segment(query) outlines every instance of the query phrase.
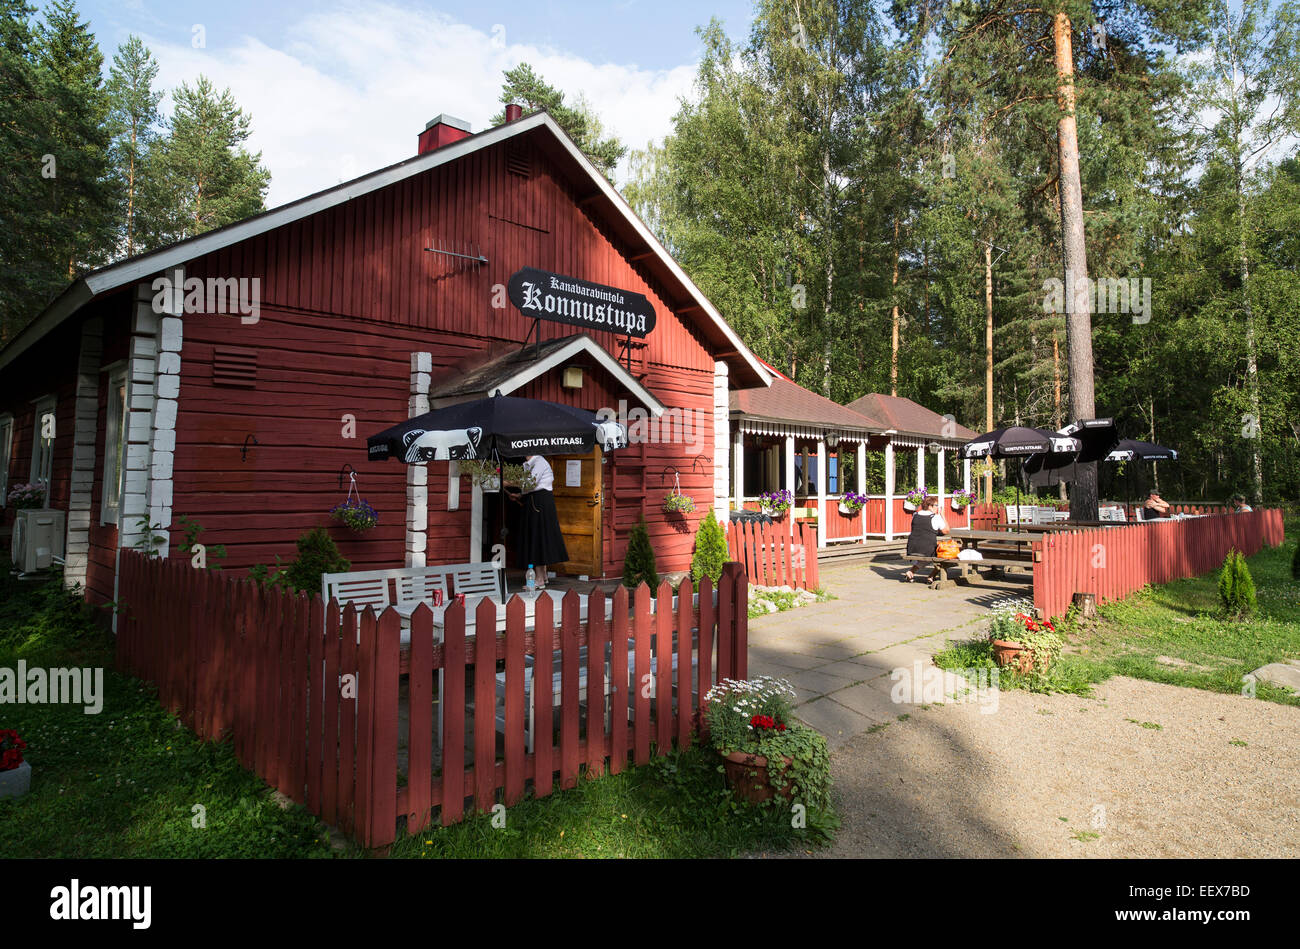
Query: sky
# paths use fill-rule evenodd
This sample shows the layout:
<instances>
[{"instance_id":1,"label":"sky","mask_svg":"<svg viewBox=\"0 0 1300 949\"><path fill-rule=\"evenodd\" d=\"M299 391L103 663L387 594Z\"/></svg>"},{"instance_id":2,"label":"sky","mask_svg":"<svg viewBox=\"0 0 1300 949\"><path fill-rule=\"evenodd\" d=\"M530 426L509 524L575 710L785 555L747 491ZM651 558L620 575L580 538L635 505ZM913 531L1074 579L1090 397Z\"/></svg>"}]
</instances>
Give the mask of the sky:
<instances>
[{"instance_id":1,"label":"sky","mask_svg":"<svg viewBox=\"0 0 1300 949\"><path fill-rule=\"evenodd\" d=\"M414 155L417 136L429 120L442 113L465 119L479 132L499 109L503 71L525 61L571 99L583 93L609 131L635 149L668 133L681 96L689 95L702 49L694 29L716 16L734 40L748 35L752 0L566 2L542 0L460 4L369 0L222 0L80 0L78 6L104 51L106 71L118 46L132 33L139 35L160 64L157 88L170 89L205 73L219 89L227 87L253 120L248 148L259 152L273 175L266 205L274 207ZM170 114L170 97L161 106Z\"/></svg>"}]
</instances>

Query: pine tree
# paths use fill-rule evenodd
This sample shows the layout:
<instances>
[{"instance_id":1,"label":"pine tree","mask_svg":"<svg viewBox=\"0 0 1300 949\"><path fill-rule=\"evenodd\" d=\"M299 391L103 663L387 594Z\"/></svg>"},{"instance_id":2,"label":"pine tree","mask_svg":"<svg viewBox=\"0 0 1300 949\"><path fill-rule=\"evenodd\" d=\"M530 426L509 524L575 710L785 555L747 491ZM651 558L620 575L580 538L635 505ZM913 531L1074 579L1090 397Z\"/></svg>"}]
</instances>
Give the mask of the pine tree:
<instances>
[{"instance_id":1,"label":"pine tree","mask_svg":"<svg viewBox=\"0 0 1300 949\"><path fill-rule=\"evenodd\" d=\"M150 247L147 240L142 245L137 232L151 230L147 220L158 211L148 205L157 202L157 186L144 175L152 147L157 140L160 117L158 108L163 92L154 92L152 85L158 73L158 66L152 55L137 36L131 35L115 56L107 87L109 99L109 127L112 138L111 154L120 197L117 250L127 256ZM138 223L144 218L144 228Z\"/></svg>"},{"instance_id":2,"label":"pine tree","mask_svg":"<svg viewBox=\"0 0 1300 949\"><path fill-rule=\"evenodd\" d=\"M101 74L103 56L86 22L80 20L74 0L53 0L37 33L36 60L40 85L47 109L46 145L54 160L54 173L45 182L43 206L48 243L43 251L57 290L81 272L102 265L111 253L115 198L109 155L109 137L106 126L108 99Z\"/></svg>"},{"instance_id":3,"label":"pine tree","mask_svg":"<svg viewBox=\"0 0 1300 949\"><path fill-rule=\"evenodd\" d=\"M250 134L251 117L237 105L229 89L218 93L207 76L200 75L192 87L183 81L173 94L175 105L169 135L159 147L159 163L149 169L149 174L158 176L174 210L174 218L162 225L169 240L178 240L233 223L265 210L264 199L271 175L261 164L261 153L250 153L243 147Z\"/></svg>"},{"instance_id":4,"label":"pine tree","mask_svg":"<svg viewBox=\"0 0 1300 949\"><path fill-rule=\"evenodd\" d=\"M43 157L47 152L44 139L46 124L33 49L34 41L31 19L35 9L22 0L0 0L0 181L4 182L0 190L0 345L19 331L56 288L50 274L40 266L33 249L45 244L45 217L38 210L43 197Z\"/></svg>"},{"instance_id":5,"label":"pine tree","mask_svg":"<svg viewBox=\"0 0 1300 949\"><path fill-rule=\"evenodd\" d=\"M655 554L651 544L645 519L643 514L631 531L629 538L623 573L623 584L633 589L643 582L648 584L652 590L659 585Z\"/></svg>"},{"instance_id":6,"label":"pine tree","mask_svg":"<svg viewBox=\"0 0 1300 949\"><path fill-rule=\"evenodd\" d=\"M588 101L581 94L572 105L566 104L564 93L548 83L532 69L528 63L522 63L506 72L500 100L504 104L518 104L527 113L545 110L570 137L580 149L608 178L629 149L614 136L605 136L603 124ZM505 123L505 114L503 109L490 120L493 127Z\"/></svg>"}]
</instances>

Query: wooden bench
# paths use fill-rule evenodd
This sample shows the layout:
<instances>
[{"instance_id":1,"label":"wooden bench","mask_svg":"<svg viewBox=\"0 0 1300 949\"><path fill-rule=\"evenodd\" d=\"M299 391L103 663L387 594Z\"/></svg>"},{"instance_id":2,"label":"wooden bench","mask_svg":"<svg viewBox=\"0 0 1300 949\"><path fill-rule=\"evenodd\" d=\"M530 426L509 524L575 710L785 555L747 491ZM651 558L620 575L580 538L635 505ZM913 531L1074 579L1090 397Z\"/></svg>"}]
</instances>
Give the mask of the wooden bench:
<instances>
[{"instance_id":1,"label":"wooden bench","mask_svg":"<svg viewBox=\"0 0 1300 949\"><path fill-rule=\"evenodd\" d=\"M904 559L917 564L929 564L939 568L940 573L937 578L929 582L930 589L941 589L954 584L959 580L979 583L984 579L975 568L982 566L992 567L1005 574L1032 572L1032 557L1005 557L991 558L987 557L977 560L962 560L915 554L903 554ZM950 578L947 570L952 567L960 568L957 578Z\"/></svg>"},{"instance_id":2,"label":"wooden bench","mask_svg":"<svg viewBox=\"0 0 1300 949\"><path fill-rule=\"evenodd\" d=\"M496 562L486 562L326 574L322 576L322 599L327 603L332 596L339 604L352 603L361 608L369 606L380 612L393 605L407 615L422 602L431 604L438 590L445 596L456 594L477 597L499 595L505 599L504 565ZM395 587L395 597L390 591L390 583Z\"/></svg>"}]
</instances>

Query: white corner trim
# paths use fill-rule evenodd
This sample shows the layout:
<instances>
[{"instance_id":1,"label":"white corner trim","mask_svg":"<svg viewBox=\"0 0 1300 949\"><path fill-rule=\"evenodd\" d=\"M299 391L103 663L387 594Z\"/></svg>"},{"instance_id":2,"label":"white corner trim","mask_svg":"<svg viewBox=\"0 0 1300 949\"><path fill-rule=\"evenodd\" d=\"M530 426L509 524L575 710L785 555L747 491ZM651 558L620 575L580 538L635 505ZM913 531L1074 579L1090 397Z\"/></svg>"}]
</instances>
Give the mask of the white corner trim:
<instances>
[{"instance_id":1,"label":"white corner trim","mask_svg":"<svg viewBox=\"0 0 1300 949\"><path fill-rule=\"evenodd\" d=\"M426 565L428 514L428 469L426 465L407 465L405 562L407 567L422 567ZM432 354L428 352L412 352L410 358L410 396L408 402L408 417L413 418L429 411L428 391L430 387L432 367ZM459 480L457 476L455 485L459 486ZM454 462L449 468L456 468Z\"/></svg>"}]
</instances>

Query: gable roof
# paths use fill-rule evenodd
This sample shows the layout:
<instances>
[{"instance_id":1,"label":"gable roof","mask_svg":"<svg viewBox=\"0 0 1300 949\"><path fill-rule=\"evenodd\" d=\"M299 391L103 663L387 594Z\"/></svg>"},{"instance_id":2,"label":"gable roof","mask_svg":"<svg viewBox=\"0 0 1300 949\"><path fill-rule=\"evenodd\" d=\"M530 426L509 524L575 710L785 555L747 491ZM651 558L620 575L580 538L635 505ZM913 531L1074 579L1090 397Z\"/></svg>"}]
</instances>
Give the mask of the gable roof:
<instances>
[{"instance_id":1,"label":"gable roof","mask_svg":"<svg viewBox=\"0 0 1300 949\"><path fill-rule=\"evenodd\" d=\"M884 430L876 421L799 385L765 362L760 360L773 380L768 388L733 391L729 394L731 417L745 417L797 425L821 426L858 433L880 432Z\"/></svg>"},{"instance_id":2,"label":"gable roof","mask_svg":"<svg viewBox=\"0 0 1300 949\"><path fill-rule=\"evenodd\" d=\"M849 409L876 419L888 430L908 435L913 435L936 439L942 442L963 443L975 437L977 433L955 422L945 432L945 426L950 426L950 420L907 398L878 394L866 395L848 404Z\"/></svg>"},{"instance_id":3,"label":"gable roof","mask_svg":"<svg viewBox=\"0 0 1300 949\"><path fill-rule=\"evenodd\" d=\"M670 290L679 290L685 302L673 308L678 312L698 312L703 318L696 324L718 349L717 358L727 362L737 385L768 385L771 379L764 367L611 184L544 110L506 123L249 218L95 270L78 278L0 351L0 370L97 296L140 281L184 263L306 217L513 138L532 134L543 149L592 189L578 201L584 209L598 203L615 233L630 243L647 247L649 257L636 261L651 271Z\"/></svg>"},{"instance_id":4,"label":"gable roof","mask_svg":"<svg viewBox=\"0 0 1300 949\"><path fill-rule=\"evenodd\" d=\"M456 400L481 397L497 393L508 395L550 370L561 365L579 353L589 355L656 417L664 414L666 407L637 381L620 363L588 334L583 333L541 342L500 354L464 371L447 383L430 391L430 400Z\"/></svg>"}]
</instances>

